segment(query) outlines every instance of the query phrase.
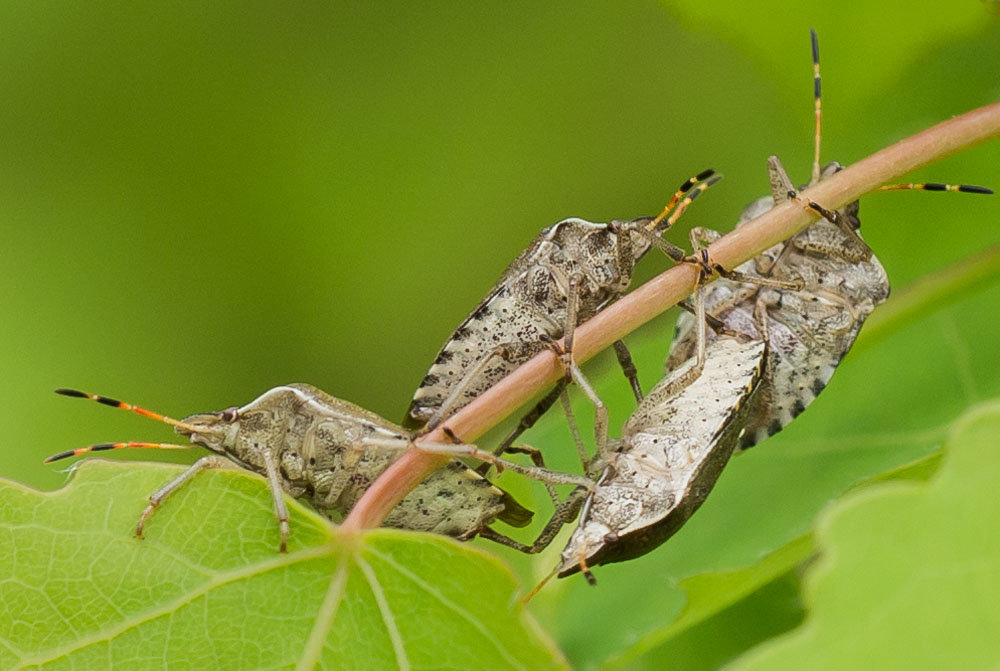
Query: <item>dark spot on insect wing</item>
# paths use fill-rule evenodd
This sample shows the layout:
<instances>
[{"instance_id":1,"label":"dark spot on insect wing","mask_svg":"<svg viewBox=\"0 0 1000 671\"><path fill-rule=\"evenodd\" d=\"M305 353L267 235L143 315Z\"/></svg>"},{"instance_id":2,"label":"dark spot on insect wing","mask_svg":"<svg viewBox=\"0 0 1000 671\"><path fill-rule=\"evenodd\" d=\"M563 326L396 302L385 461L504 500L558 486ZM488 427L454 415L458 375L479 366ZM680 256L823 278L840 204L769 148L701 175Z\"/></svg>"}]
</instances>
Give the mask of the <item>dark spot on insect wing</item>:
<instances>
[{"instance_id":1,"label":"dark spot on insect wing","mask_svg":"<svg viewBox=\"0 0 1000 671\"><path fill-rule=\"evenodd\" d=\"M796 399L795 403L793 405L790 410L791 415L793 418L798 416L800 414L805 410L805 406L801 400Z\"/></svg>"},{"instance_id":2,"label":"dark spot on insect wing","mask_svg":"<svg viewBox=\"0 0 1000 671\"><path fill-rule=\"evenodd\" d=\"M773 419L768 426L767 430L769 435L773 435L780 432L783 427L779 419Z\"/></svg>"},{"instance_id":3,"label":"dark spot on insect wing","mask_svg":"<svg viewBox=\"0 0 1000 671\"><path fill-rule=\"evenodd\" d=\"M825 386L821 379L818 378L813 381L812 386L812 390L814 395L818 396Z\"/></svg>"}]
</instances>

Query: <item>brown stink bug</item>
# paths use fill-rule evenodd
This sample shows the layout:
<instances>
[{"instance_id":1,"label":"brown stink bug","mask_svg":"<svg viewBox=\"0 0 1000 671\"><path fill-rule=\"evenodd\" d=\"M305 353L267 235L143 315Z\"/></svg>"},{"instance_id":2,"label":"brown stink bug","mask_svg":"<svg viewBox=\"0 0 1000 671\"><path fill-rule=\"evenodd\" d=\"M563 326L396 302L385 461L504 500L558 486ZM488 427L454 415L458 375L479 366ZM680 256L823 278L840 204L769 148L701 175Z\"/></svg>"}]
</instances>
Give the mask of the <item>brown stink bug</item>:
<instances>
[{"instance_id":1,"label":"brown stink bug","mask_svg":"<svg viewBox=\"0 0 1000 671\"><path fill-rule=\"evenodd\" d=\"M629 286L635 264L653 245L661 248L678 261L684 253L659 236L673 224L695 197L718 179L710 169L684 182L659 216L597 224L580 219L565 219L542 231L510 265L490 291L447 340L414 395L403 426L415 429L430 429L565 334L575 326L621 296ZM555 388L502 444L498 454L558 398L565 383ZM642 397L634 367L622 342L614 345L637 398ZM559 352L571 362L571 350Z\"/></svg>"},{"instance_id":2,"label":"brown stink bug","mask_svg":"<svg viewBox=\"0 0 1000 671\"><path fill-rule=\"evenodd\" d=\"M770 353L761 387L749 415L740 448L748 448L783 428L808 406L825 387L854 342L867 316L889 296L889 282L884 268L861 237L857 200L832 213L811 200L803 203L824 217L787 241L773 247L705 288L705 306L708 314L720 320L727 329L756 338L767 338ZM754 201L740 215L737 227L763 214L777 204L798 196L781 162L773 156L767 160L771 194ZM821 96L818 43L815 32L811 32L816 126L811 186L842 169L836 162L820 167ZM682 314L665 368L670 371L690 357L695 343L696 322L688 315ZM965 185L909 184L884 186L882 190L913 189L993 193L987 188ZM690 233L697 255L700 246L721 236L712 230L696 228ZM715 269L705 254L701 260L708 271ZM778 281L772 286L761 286L761 280Z\"/></svg>"},{"instance_id":3,"label":"brown stink bug","mask_svg":"<svg viewBox=\"0 0 1000 671\"><path fill-rule=\"evenodd\" d=\"M89 399L165 422L191 441L190 445L137 442L107 443L67 451L48 458L48 462L88 452L125 448L181 449L202 446L215 454L202 458L150 496L137 524L136 535L141 537L147 521L166 498L203 469L238 466L263 475L268 482L280 528L280 550L284 552L290 528L283 493L306 498L319 511L333 518L344 516L375 479L413 443L412 433L358 406L335 398L307 384L288 384L271 389L244 406L211 413L198 413L179 421L111 398L65 389L56 390L59 394ZM523 528L534 515L506 493L456 459L429 476L396 505L384 522L386 526L437 533L464 540L479 535L519 549L529 548L488 527L495 519ZM590 486L588 479L512 464L468 445L417 444L416 448L445 454L477 458L551 482ZM557 508L558 521L552 521L536 544L552 539L566 514Z\"/></svg>"}]
</instances>

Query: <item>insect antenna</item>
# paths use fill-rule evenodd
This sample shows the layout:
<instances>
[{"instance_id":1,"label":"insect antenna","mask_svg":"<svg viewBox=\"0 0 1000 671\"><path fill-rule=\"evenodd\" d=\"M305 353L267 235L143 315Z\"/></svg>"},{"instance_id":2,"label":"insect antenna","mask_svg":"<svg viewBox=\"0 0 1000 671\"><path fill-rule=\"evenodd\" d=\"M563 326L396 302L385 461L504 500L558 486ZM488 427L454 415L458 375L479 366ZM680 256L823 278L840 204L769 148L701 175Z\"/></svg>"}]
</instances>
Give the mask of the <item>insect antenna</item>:
<instances>
[{"instance_id":1,"label":"insect antenna","mask_svg":"<svg viewBox=\"0 0 1000 671\"><path fill-rule=\"evenodd\" d=\"M939 183L903 183L880 186L880 191L903 190L948 191L990 195L995 194L993 190L987 187L973 185L961 184L954 185Z\"/></svg>"},{"instance_id":2,"label":"insect antenna","mask_svg":"<svg viewBox=\"0 0 1000 671\"><path fill-rule=\"evenodd\" d=\"M192 449L198 446L191 444L183 445L179 444L144 442L128 441L130 442L108 443L96 444L63 452L47 457L43 463L49 463L85 453L117 449L136 448L167 449Z\"/></svg>"},{"instance_id":3,"label":"insect antenna","mask_svg":"<svg viewBox=\"0 0 1000 671\"><path fill-rule=\"evenodd\" d=\"M526 596L521 599L521 604L526 605L534 596L538 594L545 585L558 573L559 565L557 565L554 569L547 574Z\"/></svg>"},{"instance_id":4,"label":"insect antenna","mask_svg":"<svg viewBox=\"0 0 1000 671\"><path fill-rule=\"evenodd\" d=\"M814 137L814 155L810 185L815 184L820 179L821 116L821 82L818 39L815 29L810 29L814 85L815 130ZM951 191L991 195L995 192L990 188L973 185L960 184L954 185L938 183L909 183L886 185L880 187L879 191L904 190Z\"/></svg>"},{"instance_id":5,"label":"insect antenna","mask_svg":"<svg viewBox=\"0 0 1000 671\"><path fill-rule=\"evenodd\" d=\"M714 170L708 169L687 180L679 187L661 213L646 225L646 230L664 232L671 227L693 201L705 190L719 181L723 175L717 175Z\"/></svg>"},{"instance_id":6,"label":"insect antenna","mask_svg":"<svg viewBox=\"0 0 1000 671\"><path fill-rule=\"evenodd\" d=\"M100 395L88 393L73 389L60 388L55 390L55 393L66 396L77 398L85 398L102 404L132 412L167 424L173 426L182 428L192 432L197 432L198 428L189 424L166 416L135 405L130 404L108 397Z\"/></svg>"},{"instance_id":7,"label":"insect antenna","mask_svg":"<svg viewBox=\"0 0 1000 671\"><path fill-rule=\"evenodd\" d=\"M818 39L815 29L810 28L814 85L814 108L815 120L814 143L814 154L810 184L814 184L820 180L821 116L821 84Z\"/></svg>"},{"instance_id":8,"label":"insect antenna","mask_svg":"<svg viewBox=\"0 0 1000 671\"><path fill-rule=\"evenodd\" d=\"M194 432L198 429L191 425L144 408L101 395L91 394L77 390L60 388L55 390L57 394L77 398L85 398L103 404L139 414L143 416ZM96 444L63 452L46 458L43 463L49 463L55 461L90 452L130 448L167 449L191 449L197 446L190 444L186 445L167 443L129 441L124 442Z\"/></svg>"}]
</instances>

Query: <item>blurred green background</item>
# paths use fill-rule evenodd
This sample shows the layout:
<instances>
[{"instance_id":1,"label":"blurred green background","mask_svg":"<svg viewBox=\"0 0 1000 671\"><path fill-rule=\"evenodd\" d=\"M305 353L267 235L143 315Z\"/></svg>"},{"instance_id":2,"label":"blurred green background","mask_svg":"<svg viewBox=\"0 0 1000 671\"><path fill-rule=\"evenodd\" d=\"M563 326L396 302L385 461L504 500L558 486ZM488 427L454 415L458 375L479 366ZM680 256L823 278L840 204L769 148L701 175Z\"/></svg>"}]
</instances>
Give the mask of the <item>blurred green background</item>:
<instances>
[{"instance_id":1,"label":"blurred green background","mask_svg":"<svg viewBox=\"0 0 1000 671\"><path fill-rule=\"evenodd\" d=\"M766 191L765 157L775 152L798 180L808 177L813 126L808 28L820 34L824 81L824 158L849 163L952 115L1000 99L1000 20L989 2L656 3L179 3L155 7L108 3L5 3L0 6L0 191L0 351L1 475L47 489L65 482L65 470L40 463L51 452L108 440L171 440L167 426L50 393L58 386L77 386L178 416L245 403L275 384L304 380L398 421L440 344L540 228L571 215L599 221L656 213L682 179L711 166L727 177L696 203L670 238L679 243L694 224L728 231L743 205ZM820 402L788 431L733 463L701 514L661 551L631 565L631 580L679 578L701 569L743 565L807 529L814 512L854 480L924 454L941 442L941 428L965 406L1000 393L1000 292L994 287L922 320L850 357ZM892 192L863 200L864 232L898 288L1000 241L1000 198ZM589 612L608 607L642 620L628 590L614 591L623 567L608 567L599 574L605 589L572 596L582 581L545 592L537 609L574 659L598 655ZM996 142L961 153L911 178L1000 186L1000 146ZM670 314L631 337L646 386L656 381L672 327ZM769 629L759 637L794 625L795 578L769 586ZM627 389L613 370L602 382L619 420L628 412ZM557 416L528 438L539 447L566 440ZM117 458L193 460L197 453L119 452ZM527 579L546 571L555 557L530 562L511 556ZM666 267L652 254L640 266L637 282ZM510 482L527 503L539 493ZM551 459L571 468L568 449ZM611 369L606 356L589 370Z\"/></svg>"},{"instance_id":2,"label":"blurred green background","mask_svg":"<svg viewBox=\"0 0 1000 671\"><path fill-rule=\"evenodd\" d=\"M275 384L303 380L397 420L442 341L541 227L571 215L598 221L654 213L681 180L708 166L727 176L690 211L674 241L692 224L728 229L742 205L766 190L764 158L776 152L799 179L808 176L812 122L808 27L815 26L821 38L825 95L825 158L849 162L937 121L998 98L999 22L983 2L937 3L755 3L660 3L626 3L178 3L157 7L110 3L4 3L0 8L0 139L0 355L3 437L0 474L43 487L57 487L65 477L40 459L49 453L102 440L170 439L169 431L146 420L52 395L55 386L74 386L144 404L173 416L243 404ZM898 286L1000 239L998 201L929 194L886 194L865 202L866 233ZM963 153L917 177L1000 185L995 144ZM665 267L651 255L640 267L640 280Z\"/></svg>"}]
</instances>

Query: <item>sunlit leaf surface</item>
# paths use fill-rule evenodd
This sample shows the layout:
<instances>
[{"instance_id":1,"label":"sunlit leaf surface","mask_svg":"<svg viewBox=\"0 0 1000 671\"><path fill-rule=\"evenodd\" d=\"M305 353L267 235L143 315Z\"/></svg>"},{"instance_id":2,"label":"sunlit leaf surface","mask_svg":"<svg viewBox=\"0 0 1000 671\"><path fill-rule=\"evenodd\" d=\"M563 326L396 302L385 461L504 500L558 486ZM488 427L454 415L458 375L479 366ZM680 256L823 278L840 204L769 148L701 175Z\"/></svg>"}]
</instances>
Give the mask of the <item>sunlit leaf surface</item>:
<instances>
[{"instance_id":1,"label":"sunlit leaf surface","mask_svg":"<svg viewBox=\"0 0 1000 671\"><path fill-rule=\"evenodd\" d=\"M829 508L816 531L822 559L808 573L803 594L809 611L805 625L788 635L765 644L731 668L743 670L878 668L934 669L949 668L995 668L1000 660L1000 608L1000 536L995 532L1000 515L1000 463L994 457L1000 432L1000 403L995 402L973 409L959 420L948 439L940 472L928 483L887 483L848 497Z\"/></svg>"},{"instance_id":2,"label":"sunlit leaf surface","mask_svg":"<svg viewBox=\"0 0 1000 671\"><path fill-rule=\"evenodd\" d=\"M0 632L0 668L7 669L395 669L531 669L564 667L559 654L548 644L516 601L511 575L490 556L445 538L384 530L346 539L320 518L297 505L292 508L293 532L288 554L276 553L277 533L266 488L260 480L237 471L205 473L170 500L152 519L144 541L131 536L146 495L178 472L176 468L91 461L82 465L65 489L43 494L7 482L0 486Z\"/></svg>"}]
</instances>

